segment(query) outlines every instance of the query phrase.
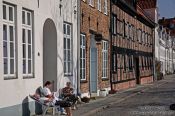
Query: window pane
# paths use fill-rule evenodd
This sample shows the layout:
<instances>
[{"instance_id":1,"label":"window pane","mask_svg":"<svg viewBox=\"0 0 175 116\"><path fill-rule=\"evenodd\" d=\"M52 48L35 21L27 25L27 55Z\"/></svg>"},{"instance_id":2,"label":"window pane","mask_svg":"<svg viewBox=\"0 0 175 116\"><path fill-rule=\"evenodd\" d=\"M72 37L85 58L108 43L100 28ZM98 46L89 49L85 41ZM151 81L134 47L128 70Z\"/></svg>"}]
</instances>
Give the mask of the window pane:
<instances>
[{"instance_id":1,"label":"window pane","mask_svg":"<svg viewBox=\"0 0 175 116\"><path fill-rule=\"evenodd\" d=\"M83 58L85 58L85 49L83 49Z\"/></svg>"},{"instance_id":2,"label":"window pane","mask_svg":"<svg viewBox=\"0 0 175 116\"><path fill-rule=\"evenodd\" d=\"M14 43L10 43L10 58L14 58Z\"/></svg>"},{"instance_id":3,"label":"window pane","mask_svg":"<svg viewBox=\"0 0 175 116\"><path fill-rule=\"evenodd\" d=\"M67 35L70 35L70 25L67 25Z\"/></svg>"},{"instance_id":4,"label":"window pane","mask_svg":"<svg viewBox=\"0 0 175 116\"><path fill-rule=\"evenodd\" d=\"M64 62L64 73L67 73L66 68L66 62Z\"/></svg>"},{"instance_id":5,"label":"window pane","mask_svg":"<svg viewBox=\"0 0 175 116\"><path fill-rule=\"evenodd\" d=\"M31 73L32 69L31 71L32 64L31 60L28 60L28 73L31 74Z\"/></svg>"},{"instance_id":6,"label":"window pane","mask_svg":"<svg viewBox=\"0 0 175 116\"><path fill-rule=\"evenodd\" d=\"M82 72L83 73L81 68L80 70L80 79L84 79L83 78Z\"/></svg>"},{"instance_id":7,"label":"window pane","mask_svg":"<svg viewBox=\"0 0 175 116\"><path fill-rule=\"evenodd\" d=\"M82 46L83 36L81 34L80 39L80 46Z\"/></svg>"},{"instance_id":8,"label":"window pane","mask_svg":"<svg viewBox=\"0 0 175 116\"><path fill-rule=\"evenodd\" d=\"M80 58L82 58L82 52L83 52L81 47L80 52Z\"/></svg>"},{"instance_id":9,"label":"window pane","mask_svg":"<svg viewBox=\"0 0 175 116\"><path fill-rule=\"evenodd\" d=\"M64 38L64 49L66 49L66 38Z\"/></svg>"},{"instance_id":10,"label":"window pane","mask_svg":"<svg viewBox=\"0 0 175 116\"><path fill-rule=\"evenodd\" d=\"M66 24L63 25L64 34L66 34Z\"/></svg>"},{"instance_id":11,"label":"window pane","mask_svg":"<svg viewBox=\"0 0 175 116\"><path fill-rule=\"evenodd\" d=\"M31 49L31 45L28 45L28 58L31 59L31 53L32 55Z\"/></svg>"},{"instance_id":12,"label":"window pane","mask_svg":"<svg viewBox=\"0 0 175 116\"><path fill-rule=\"evenodd\" d=\"M28 43L31 44L31 30L28 30Z\"/></svg>"},{"instance_id":13,"label":"window pane","mask_svg":"<svg viewBox=\"0 0 175 116\"><path fill-rule=\"evenodd\" d=\"M12 21L13 21L13 14L14 16L13 12L13 8L11 7L9 7L9 20Z\"/></svg>"},{"instance_id":14,"label":"window pane","mask_svg":"<svg viewBox=\"0 0 175 116\"><path fill-rule=\"evenodd\" d=\"M14 59L10 59L10 74L14 74Z\"/></svg>"},{"instance_id":15,"label":"window pane","mask_svg":"<svg viewBox=\"0 0 175 116\"><path fill-rule=\"evenodd\" d=\"M23 74L26 74L26 60L23 60Z\"/></svg>"},{"instance_id":16,"label":"window pane","mask_svg":"<svg viewBox=\"0 0 175 116\"><path fill-rule=\"evenodd\" d=\"M71 64L72 63L68 62L68 73L71 73Z\"/></svg>"},{"instance_id":17,"label":"window pane","mask_svg":"<svg viewBox=\"0 0 175 116\"><path fill-rule=\"evenodd\" d=\"M67 49L70 49L71 45L70 44L70 39L67 39Z\"/></svg>"},{"instance_id":18,"label":"window pane","mask_svg":"<svg viewBox=\"0 0 175 116\"><path fill-rule=\"evenodd\" d=\"M71 59L71 55L70 51L67 52L68 55L67 58L69 62Z\"/></svg>"},{"instance_id":19,"label":"window pane","mask_svg":"<svg viewBox=\"0 0 175 116\"><path fill-rule=\"evenodd\" d=\"M7 11L6 13L6 7L7 6L3 5L3 19L7 19L6 16Z\"/></svg>"},{"instance_id":20,"label":"window pane","mask_svg":"<svg viewBox=\"0 0 175 116\"><path fill-rule=\"evenodd\" d=\"M22 23L25 24L25 11L22 11Z\"/></svg>"},{"instance_id":21,"label":"window pane","mask_svg":"<svg viewBox=\"0 0 175 116\"><path fill-rule=\"evenodd\" d=\"M26 46L27 45L23 44L23 58L26 58Z\"/></svg>"},{"instance_id":22,"label":"window pane","mask_svg":"<svg viewBox=\"0 0 175 116\"><path fill-rule=\"evenodd\" d=\"M5 57L4 60L4 74L8 74L8 61Z\"/></svg>"},{"instance_id":23,"label":"window pane","mask_svg":"<svg viewBox=\"0 0 175 116\"><path fill-rule=\"evenodd\" d=\"M14 35L13 30L13 26L10 26L9 30L10 32L10 41L14 41Z\"/></svg>"},{"instance_id":24,"label":"window pane","mask_svg":"<svg viewBox=\"0 0 175 116\"><path fill-rule=\"evenodd\" d=\"M27 16L27 24L30 25L31 25L31 15L28 11Z\"/></svg>"},{"instance_id":25,"label":"window pane","mask_svg":"<svg viewBox=\"0 0 175 116\"><path fill-rule=\"evenodd\" d=\"M8 56L7 51L7 42L3 42L3 57L7 57Z\"/></svg>"},{"instance_id":26,"label":"window pane","mask_svg":"<svg viewBox=\"0 0 175 116\"><path fill-rule=\"evenodd\" d=\"M22 37L23 43L26 43L25 36L25 29L23 29L22 32Z\"/></svg>"},{"instance_id":27,"label":"window pane","mask_svg":"<svg viewBox=\"0 0 175 116\"><path fill-rule=\"evenodd\" d=\"M85 59L83 59L83 68L85 68Z\"/></svg>"},{"instance_id":28,"label":"window pane","mask_svg":"<svg viewBox=\"0 0 175 116\"><path fill-rule=\"evenodd\" d=\"M85 69L82 69L82 79L85 79Z\"/></svg>"},{"instance_id":29,"label":"window pane","mask_svg":"<svg viewBox=\"0 0 175 116\"><path fill-rule=\"evenodd\" d=\"M7 26L5 25L3 25L3 40L7 40Z\"/></svg>"},{"instance_id":30,"label":"window pane","mask_svg":"<svg viewBox=\"0 0 175 116\"><path fill-rule=\"evenodd\" d=\"M82 66L83 60L81 58L80 63L80 69L82 69L83 65Z\"/></svg>"},{"instance_id":31,"label":"window pane","mask_svg":"<svg viewBox=\"0 0 175 116\"><path fill-rule=\"evenodd\" d=\"M67 59L67 50L64 50L64 61L68 60Z\"/></svg>"},{"instance_id":32,"label":"window pane","mask_svg":"<svg viewBox=\"0 0 175 116\"><path fill-rule=\"evenodd\" d=\"M85 41L85 35L83 38L83 45L84 47L86 42Z\"/></svg>"}]
</instances>

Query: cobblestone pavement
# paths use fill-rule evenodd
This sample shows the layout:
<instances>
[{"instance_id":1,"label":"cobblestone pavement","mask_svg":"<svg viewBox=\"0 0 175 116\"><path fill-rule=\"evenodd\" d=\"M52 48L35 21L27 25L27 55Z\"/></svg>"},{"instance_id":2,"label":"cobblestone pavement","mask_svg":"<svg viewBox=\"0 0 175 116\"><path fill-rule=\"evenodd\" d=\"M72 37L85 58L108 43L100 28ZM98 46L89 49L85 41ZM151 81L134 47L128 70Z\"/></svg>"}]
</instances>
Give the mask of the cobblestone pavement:
<instances>
[{"instance_id":1,"label":"cobblestone pavement","mask_svg":"<svg viewBox=\"0 0 175 116\"><path fill-rule=\"evenodd\" d=\"M104 98L99 98L95 100L91 100L90 102L91 103L78 105L78 109L73 111L73 116L175 116L175 111L173 111L169 110L169 105L173 103L175 103L175 75L170 75L172 76L166 76L164 80L153 82L155 83L143 85L139 85L134 88L131 88L127 90L118 92L117 93ZM59 116L58 112L55 116ZM52 115L48 115L46 116L50 116Z\"/></svg>"},{"instance_id":2,"label":"cobblestone pavement","mask_svg":"<svg viewBox=\"0 0 175 116\"><path fill-rule=\"evenodd\" d=\"M141 92L134 96L119 103L113 104L110 106L109 106L103 110L96 112L93 114L90 115L94 116L175 116L175 111L173 111L169 110L169 108L170 104L175 103L175 76L173 75L171 76L169 76L163 80L165 83L160 86L153 86L149 89Z\"/></svg>"}]
</instances>

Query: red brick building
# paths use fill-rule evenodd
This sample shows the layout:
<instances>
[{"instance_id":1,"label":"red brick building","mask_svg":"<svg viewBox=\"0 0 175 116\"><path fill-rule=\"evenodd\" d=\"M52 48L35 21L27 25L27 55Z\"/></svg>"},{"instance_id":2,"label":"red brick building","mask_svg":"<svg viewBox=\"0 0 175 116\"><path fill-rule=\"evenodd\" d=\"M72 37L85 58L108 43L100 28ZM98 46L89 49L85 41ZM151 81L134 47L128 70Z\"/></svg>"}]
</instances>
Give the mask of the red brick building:
<instances>
[{"instance_id":1,"label":"red brick building","mask_svg":"<svg viewBox=\"0 0 175 116\"><path fill-rule=\"evenodd\" d=\"M94 95L99 95L99 91L102 90L106 90L108 91L110 87L110 57L109 47L110 43L110 36L109 32L110 26L110 0L81 0L81 22L80 27L81 25L80 56L80 89L83 97L84 96L88 96L89 94L93 96Z\"/></svg>"},{"instance_id":2,"label":"red brick building","mask_svg":"<svg viewBox=\"0 0 175 116\"><path fill-rule=\"evenodd\" d=\"M124 89L135 86L136 84L140 84L149 83L153 81L153 56L154 34L155 23L147 16L145 15L145 11L141 8L143 7L138 5L140 0L127 0L111 0L111 33L112 49L111 47L112 55L112 62L111 66L112 70L111 75L111 86L113 90L117 90ZM154 4L154 0L142 0L140 1L144 1L144 5L149 5L149 2Z\"/></svg>"}]
</instances>

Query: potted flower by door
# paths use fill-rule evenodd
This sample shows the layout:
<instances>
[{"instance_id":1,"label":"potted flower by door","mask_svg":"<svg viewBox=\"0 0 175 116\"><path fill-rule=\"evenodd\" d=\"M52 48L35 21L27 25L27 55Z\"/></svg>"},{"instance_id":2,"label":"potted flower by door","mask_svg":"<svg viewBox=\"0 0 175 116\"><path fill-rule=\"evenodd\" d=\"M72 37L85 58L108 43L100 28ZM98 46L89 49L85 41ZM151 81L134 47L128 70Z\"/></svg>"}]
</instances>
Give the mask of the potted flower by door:
<instances>
[{"instance_id":1,"label":"potted flower by door","mask_svg":"<svg viewBox=\"0 0 175 116\"><path fill-rule=\"evenodd\" d=\"M107 95L107 91L105 89L101 89L99 93L100 97L106 97Z\"/></svg>"}]
</instances>

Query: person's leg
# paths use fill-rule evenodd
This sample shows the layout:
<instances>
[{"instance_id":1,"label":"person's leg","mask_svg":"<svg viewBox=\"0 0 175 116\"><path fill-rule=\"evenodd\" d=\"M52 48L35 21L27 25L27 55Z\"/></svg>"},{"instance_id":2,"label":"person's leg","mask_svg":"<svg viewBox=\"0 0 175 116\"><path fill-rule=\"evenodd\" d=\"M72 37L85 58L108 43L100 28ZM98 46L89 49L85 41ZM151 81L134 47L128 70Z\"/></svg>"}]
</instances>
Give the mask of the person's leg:
<instances>
[{"instance_id":1,"label":"person's leg","mask_svg":"<svg viewBox=\"0 0 175 116\"><path fill-rule=\"evenodd\" d=\"M72 114L71 107L67 107L65 108L67 115L68 116L72 116Z\"/></svg>"}]
</instances>

